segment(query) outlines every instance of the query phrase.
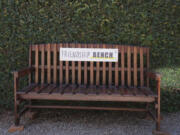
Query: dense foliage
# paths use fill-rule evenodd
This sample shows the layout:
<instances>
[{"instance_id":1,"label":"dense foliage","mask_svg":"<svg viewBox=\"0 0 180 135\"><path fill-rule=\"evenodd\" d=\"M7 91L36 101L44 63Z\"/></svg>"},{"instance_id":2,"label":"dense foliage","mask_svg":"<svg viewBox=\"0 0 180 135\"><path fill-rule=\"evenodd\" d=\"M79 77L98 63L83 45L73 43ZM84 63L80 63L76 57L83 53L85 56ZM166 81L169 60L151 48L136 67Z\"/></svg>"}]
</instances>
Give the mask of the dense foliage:
<instances>
[{"instance_id":1,"label":"dense foliage","mask_svg":"<svg viewBox=\"0 0 180 135\"><path fill-rule=\"evenodd\" d=\"M163 74L162 90L166 93L165 90L171 91L175 89L177 91L180 87L180 44L179 46L180 38L180 2L173 0L66 0L68 1L60 0L25 0L2 0L0 3L0 106L11 107L13 99L13 78L11 72L12 70L21 68L27 66L28 52L28 45L38 43L70 42L91 43L131 44L134 45L147 46L151 48L151 67L157 70ZM162 99L166 99L167 102L163 101L164 104L168 102L171 106L175 101L177 105L172 107L177 108L178 104L180 107L180 99L174 100L177 98L169 98L169 96L174 94L165 94ZM169 111L174 110L170 108Z\"/></svg>"}]
</instances>

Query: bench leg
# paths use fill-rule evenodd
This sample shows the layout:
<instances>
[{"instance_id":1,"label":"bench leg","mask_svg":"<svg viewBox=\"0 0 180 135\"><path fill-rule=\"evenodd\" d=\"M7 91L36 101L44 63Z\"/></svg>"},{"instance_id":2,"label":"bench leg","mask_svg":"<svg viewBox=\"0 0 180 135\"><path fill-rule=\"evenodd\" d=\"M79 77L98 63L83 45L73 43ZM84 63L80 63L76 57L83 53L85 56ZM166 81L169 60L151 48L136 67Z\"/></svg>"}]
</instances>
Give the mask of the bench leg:
<instances>
[{"instance_id":1,"label":"bench leg","mask_svg":"<svg viewBox=\"0 0 180 135\"><path fill-rule=\"evenodd\" d=\"M160 128L160 122L161 118L160 111L160 99L157 99L157 104L155 104L156 114L156 130L152 132L154 133L152 134L159 135L169 135L169 133L167 132L161 131Z\"/></svg>"},{"instance_id":2,"label":"bench leg","mask_svg":"<svg viewBox=\"0 0 180 135\"><path fill-rule=\"evenodd\" d=\"M157 96L155 106L156 112L156 131L160 131L160 118L161 120L160 112L160 81L161 80L157 81L157 92L158 98Z\"/></svg>"},{"instance_id":3,"label":"bench leg","mask_svg":"<svg viewBox=\"0 0 180 135\"><path fill-rule=\"evenodd\" d=\"M160 122L161 118L160 113L160 103L159 103L157 104L156 105L156 130L159 131L160 131Z\"/></svg>"},{"instance_id":4,"label":"bench leg","mask_svg":"<svg viewBox=\"0 0 180 135\"><path fill-rule=\"evenodd\" d=\"M18 99L17 93L16 93L18 89L18 81L19 83L18 73L16 72L14 72L14 117L15 121L14 119L14 125L11 126L8 131L9 132L22 131L24 128L24 126L21 126L19 125L20 121L20 117L21 113L19 113L19 106L21 101L19 100Z\"/></svg>"},{"instance_id":5,"label":"bench leg","mask_svg":"<svg viewBox=\"0 0 180 135\"><path fill-rule=\"evenodd\" d=\"M20 122L20 118L18 117L20 117L18 113L19 109L17 99L15 99L14 106L14 110L15 122L14 121L15 126L18 126ZM16 97L15 96L15 98L16 98Z\"/></svg>"},{"instance_id":6,"label":"bench leg","mask_svg":"<svg viewBox=\"0 0 180 135\"><path fill-rule=\"evenodd\" d=\"M19 125L20 123L20 114L18 114L19 110L19 109L18 105L15 99L14 108L14 125L13 125L8 129L8 133L9 132L13 133L11 132L21 131L25 128L24 127L23 125Z\"/></svg>"}]
</instances>

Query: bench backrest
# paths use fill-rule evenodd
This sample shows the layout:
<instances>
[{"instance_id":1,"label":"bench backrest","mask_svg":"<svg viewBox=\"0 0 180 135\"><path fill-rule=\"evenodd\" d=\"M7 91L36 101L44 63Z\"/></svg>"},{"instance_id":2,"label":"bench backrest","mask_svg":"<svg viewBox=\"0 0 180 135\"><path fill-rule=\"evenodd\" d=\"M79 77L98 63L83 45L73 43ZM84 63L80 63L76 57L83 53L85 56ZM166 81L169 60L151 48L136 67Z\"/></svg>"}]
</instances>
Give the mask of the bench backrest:
<instances>
[{"instance_id":1,"label":"bench backrest","mask_svg":"<svg viewBox=\"0 0 180 135\"><path fill-rule=\"evenodd\" d=\"M36 83L42 83L67 84L90 85L108 85L121 86L136 87L141 86L141 87L145 86L149 86L149 78L146 77L145 72L149 67L149 48L145 47L131 46L120 45L98 44L46 44L46 45L43 44L39 45L31 45L29 51L29 65L35 68L35 73L34 77L29 77ZM59 61L59 53L60 47L76 48L118 48L119 52L118 62L85 62L77 61L79 62L65 61Z\"/></svg>"}]
</instances>

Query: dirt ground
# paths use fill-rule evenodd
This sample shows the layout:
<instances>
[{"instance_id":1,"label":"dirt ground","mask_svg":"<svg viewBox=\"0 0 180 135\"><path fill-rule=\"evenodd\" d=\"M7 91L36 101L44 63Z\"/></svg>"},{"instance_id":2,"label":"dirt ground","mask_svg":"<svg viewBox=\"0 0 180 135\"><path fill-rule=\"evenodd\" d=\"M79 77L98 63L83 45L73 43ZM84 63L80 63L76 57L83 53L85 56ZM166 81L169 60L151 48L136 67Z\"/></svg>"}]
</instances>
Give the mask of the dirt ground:
<instances>
[{"instance_id":1,"label":"dirt ground","mask_svg":"<svg viewBox=\"0 0 180 135\"><path fill-rule=\"evenodd\" d=\"M8 129L13 123L14 118L13 117L13 113L8 111L4 112L0 114L0 135L152 135L152 132L155 128L155 121L143 119L141 118L146 115L144 113L128 112L106 111L82 111L70 110L48 111L42 110L37 118L33 120L29 120L27 117L22 117L21 122L25 127L24 131L12 133L8 133ZM173 135L180 135L180 112L175 113L162 113L163 119L161 122L161 126L162 130L167 132Z\"/></svg>"}]
</instances>

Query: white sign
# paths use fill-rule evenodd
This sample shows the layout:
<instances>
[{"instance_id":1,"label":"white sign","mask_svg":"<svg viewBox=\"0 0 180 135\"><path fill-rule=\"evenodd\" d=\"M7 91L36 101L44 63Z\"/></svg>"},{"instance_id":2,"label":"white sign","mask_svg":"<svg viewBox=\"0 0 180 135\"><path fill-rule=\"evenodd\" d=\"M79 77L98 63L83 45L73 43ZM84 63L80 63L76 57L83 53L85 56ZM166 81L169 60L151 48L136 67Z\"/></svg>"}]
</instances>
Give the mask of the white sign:
<instances>
[{"instance_id":1,"label":"white sign","mask_svg":"<svg viewBox=\"0 0 180 135\"><path fill-rule=\"evenodd\" d=\"M117 62L118 60L118 49L112 49L96 48L60 48L60 61L91 61L108 62Z\"/></svg>"}]
</instances>

